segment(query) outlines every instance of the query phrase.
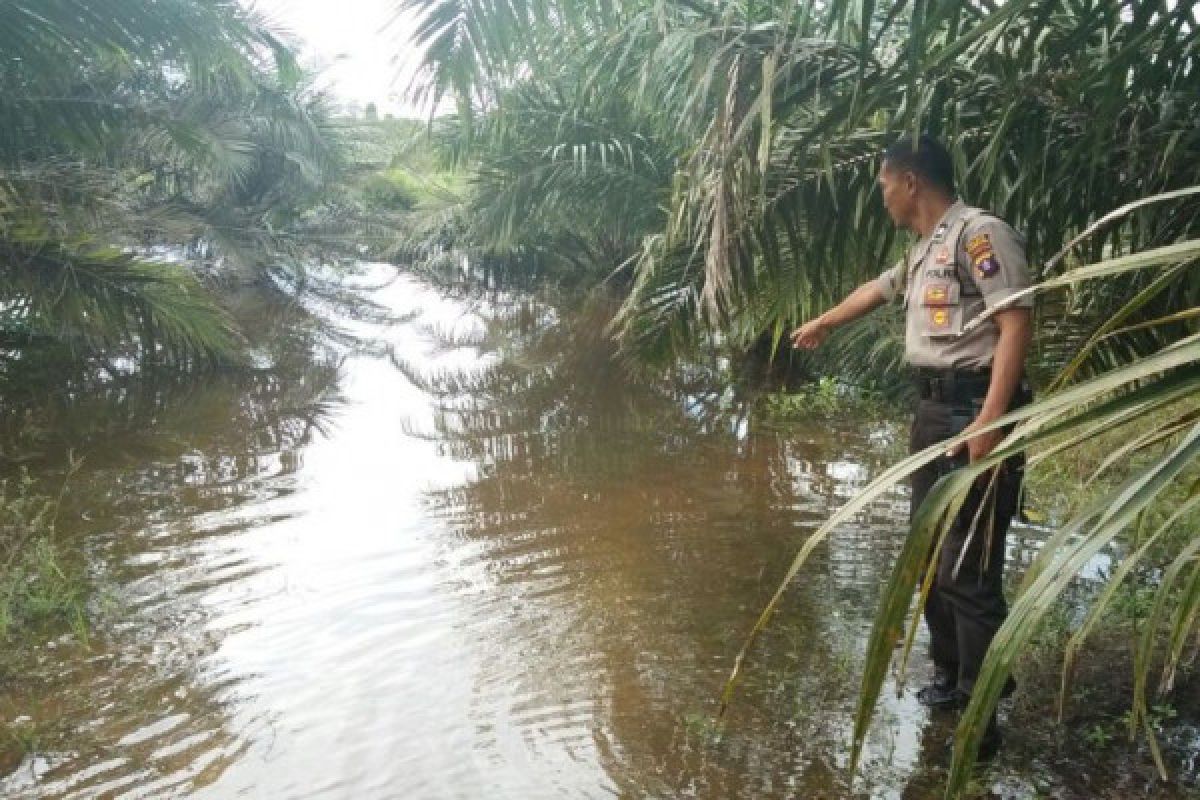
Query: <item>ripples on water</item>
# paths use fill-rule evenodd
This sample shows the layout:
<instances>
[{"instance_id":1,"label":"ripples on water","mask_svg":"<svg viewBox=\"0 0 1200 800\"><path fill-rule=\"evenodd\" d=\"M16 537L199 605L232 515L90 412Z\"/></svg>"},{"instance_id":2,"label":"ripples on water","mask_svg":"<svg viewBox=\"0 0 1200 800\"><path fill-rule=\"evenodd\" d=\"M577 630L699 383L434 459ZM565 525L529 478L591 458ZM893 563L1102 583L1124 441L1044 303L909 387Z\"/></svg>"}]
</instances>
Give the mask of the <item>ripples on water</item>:
<instances>
[{"instance_id":1,"label":"ripples on water","mask_svg":"<svg viewBox=\"0 0 1200 800\"><path fill-rule=\"evenodd\" d=\"M115 624L85 648L65 638L43 649L18 688L0 688L0 714L39 734L35 752L0 783L7 798L146 797L256 798L841 797L854 691L870 612L899 542L907 501L900 492L840 532L807 569L757 650L728 719L715 722L715 700L738 646L805 534L885 463L893 428L834 421L795 433L758 432L694 371L687 379L632 380L615 364L595 309L566 313L507 297L484 304L448 299L407 278L371 293L393 316L376 313L334 336L302 314L252 312L261 368L247 374L132 388L62 409L55 420L60 446L86 458L71 482L59 528L86 549L99 581L112 588ZM859 795L900 796L921 746L916 707L885 693Z\"/></svg>"}]
</instances>

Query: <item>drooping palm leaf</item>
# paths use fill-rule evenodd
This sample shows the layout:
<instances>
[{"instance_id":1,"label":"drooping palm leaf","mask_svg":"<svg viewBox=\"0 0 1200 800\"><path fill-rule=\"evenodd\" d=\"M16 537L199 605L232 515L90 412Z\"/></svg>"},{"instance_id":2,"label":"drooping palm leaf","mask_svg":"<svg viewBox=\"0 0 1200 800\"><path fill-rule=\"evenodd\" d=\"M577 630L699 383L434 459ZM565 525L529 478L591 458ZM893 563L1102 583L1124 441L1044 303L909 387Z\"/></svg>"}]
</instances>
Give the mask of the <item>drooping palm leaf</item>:
<instances>
[{"instance_id":1,"label":"drooping palm leaf","mask_svg":"<svg viewBox=\"0 0 1200 800\"><path fill-rule=\"evenodd\" d=\"M1020 422L1014 431L990 456L946 478L935 489L915 517L912 531L890 579L869 642L851 759L855 765L916 584L925 560L941 523L952 518L976 478L1008 456L1042 442L1103 425L1110 430L1187 397L1200 388L1200 334L1163 346L1157 354L1140 358L1071 387L1061 389L993 424L992 429ZM1040 597L1037 614L1023 609L1021 628L994 646L986 661L961 730L950 791L961 791L967 764L974 760L980 738L1006 678L1013 658L1032 633L1048 601L1060 594L1078 569L1068 569L1116 536L1132 516L1156 498L1177 474L1192 463L1198 446L1188 437L1187 446L1160 464L1162 469L1145 471L1131 478L1128 502L1104 502L1081 512L1053 536L1026 575L1019 598ZM723 706L729 701L748 649L770 618L781 597L814 548L838 526L907 475L966 437L961 435L912 456L888 470L811 535L787 571L785 579L760 616L738 656L723 695ZM1037 291L1066 287L1136 270L1159 269L1200 257L1194 240L1077 269L1036 286ZM1091 522L1098 522L1084 549L1076 547L1066 565L1049 568L1047 559L1066 548L1072 538ZM1175 426L1179 438L1187 428L1186 421Z\"/></svg>"},{"instance_id":2,"label":"drooping palm leaf","mask_svg":"<svg viewBox=\"0 0 1200 800\"><path fill-rule=\"evenodd\" d=\"M0 134L0 292L31 316L16 325L23 330L35 322L39 338L59 336L73 349L118 346L122 352L180 363L226 356L238 340L190 270L221 274L225 279L256 280L280 262L303 263L316 247L300 238L329 181L342 167L342 140L326 100L310 88L279 35L261 18L233 0L133 3L104 0L55 0L33 3L16 0L0 8L0 45L9 61L0 75L0 110L11 123ZM43 298L44 288L66 275L71 277Z\"/></svg>"}]
</instances>

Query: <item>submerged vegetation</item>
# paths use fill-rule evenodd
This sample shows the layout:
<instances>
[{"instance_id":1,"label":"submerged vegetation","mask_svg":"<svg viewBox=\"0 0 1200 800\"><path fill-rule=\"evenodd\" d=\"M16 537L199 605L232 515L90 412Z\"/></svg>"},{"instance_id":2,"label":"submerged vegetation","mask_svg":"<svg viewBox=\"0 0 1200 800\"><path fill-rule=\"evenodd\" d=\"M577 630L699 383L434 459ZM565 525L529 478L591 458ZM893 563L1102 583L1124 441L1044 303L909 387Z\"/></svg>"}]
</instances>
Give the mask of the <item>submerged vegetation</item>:
<instances>
[{"instance_id":1,"label":"submerged vegetation","mask_svg":"<svg viewBox=\"0 0 1200 800\"><path fill-rule=\"evenodd\" d=\"M69 626L83 639L87 632L86 604L90 593L87 578L81 566L65 556L55 540L54 520L57 512L57 501L37 494L27 472L14 479L0 481L0 641L9 642L10 637L26 629Z\"/></svg>"}]
</instances>

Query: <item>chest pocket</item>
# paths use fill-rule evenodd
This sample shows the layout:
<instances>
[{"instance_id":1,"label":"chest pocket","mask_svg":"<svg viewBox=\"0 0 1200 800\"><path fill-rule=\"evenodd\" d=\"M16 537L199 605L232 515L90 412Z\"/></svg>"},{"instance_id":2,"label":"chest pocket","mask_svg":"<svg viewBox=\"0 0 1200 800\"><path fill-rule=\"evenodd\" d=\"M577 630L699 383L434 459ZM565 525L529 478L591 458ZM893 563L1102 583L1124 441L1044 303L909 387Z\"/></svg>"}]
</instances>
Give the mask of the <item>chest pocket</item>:
<instances>
[{"instance_id":1,"label":"chest pocket","mask_svg":"<svg viewBox=\"0 0 1200 800\"><path fill-rule=\"evenodd\" d=\"M908 314L916 313L918 334L935 340L941 338L952 339L960 335L963 329L966 313L964 308L979 296L963 289L975 287L968 274L965 282L958 256L959 245L968 225L983 212L971 207L965 211L943 236L936 236L921 258L911 265L913 276L917 278L912 298L917 308L908 308ZM937 278L931 275L930 270L936 270ZM938 260L938 253L946 254ZM906 294L906 307L910 298Z\"/></svg>"},{"instance_id":2,"label":"chest pocket","mask_svg":"<svg viewBox=\"0 0 1200 800\"><path fill-rule=\"evenodd\" d=\"M962 330L964 314L961 299L961 284L956 279L951 278L946 280L926 279L919 288L919 293L916 298L918 307L916 311L919 316L919 329L922 335L933 337L956 337Z\"/></svg>"}]
</instances>

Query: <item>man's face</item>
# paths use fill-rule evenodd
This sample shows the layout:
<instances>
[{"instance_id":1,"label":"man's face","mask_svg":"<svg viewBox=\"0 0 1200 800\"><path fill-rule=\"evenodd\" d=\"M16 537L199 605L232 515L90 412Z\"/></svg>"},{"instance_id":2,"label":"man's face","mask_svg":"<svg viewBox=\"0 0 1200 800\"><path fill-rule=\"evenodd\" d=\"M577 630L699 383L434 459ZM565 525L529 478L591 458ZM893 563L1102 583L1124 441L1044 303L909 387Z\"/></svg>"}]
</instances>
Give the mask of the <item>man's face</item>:
<instances>
[{"instance_id":1,"label":"man's face","mask_svg":"<svg viewBox=\"0 0 1200 800\"><path fill-rule=\"evenodd\" d=\"M894 169L885 160L878 177L884 205L894 223L900 227L911 227L916 212L917 180L913 172Z\"/></svg>"}]
</instances>

